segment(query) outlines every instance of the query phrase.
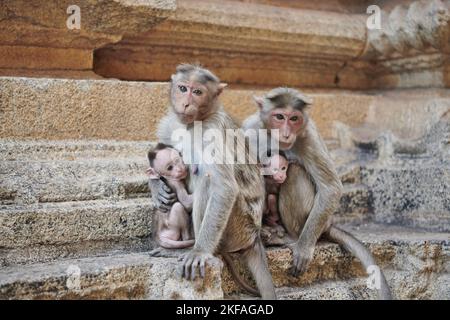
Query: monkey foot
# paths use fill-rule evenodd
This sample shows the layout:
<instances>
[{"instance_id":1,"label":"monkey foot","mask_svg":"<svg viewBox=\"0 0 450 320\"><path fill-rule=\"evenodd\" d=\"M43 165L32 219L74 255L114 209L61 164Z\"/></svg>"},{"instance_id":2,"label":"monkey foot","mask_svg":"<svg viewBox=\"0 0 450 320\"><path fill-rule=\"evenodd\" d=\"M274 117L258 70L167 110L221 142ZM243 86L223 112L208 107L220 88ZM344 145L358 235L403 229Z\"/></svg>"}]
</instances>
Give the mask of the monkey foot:
<instances>
[{"instance_id":1,"label":"monkey foot","mask_svg":"<svg viewBox=\"0 0 450 320\"><path fill-rule=\"evenodd\" d=\"M287 244L291 242L292 242L292 240L288 235L284 228L280 225L275 225L277 226L263 226L261 230L261 237L264 245L267 246L279 246Z\"/></svg>"},{"instance_id":2,"label":"monkey foot","mask_svg":"<svg viewBox=\"0 0 450 320\"><path fill-rule=\"evenodd\" d=\"M187 252L187 249L168 249L161 247L157 247L149 252L148 254L153 257L175 258L177 258L181 256L183 254Z\"/></svg>"}]
</instances>

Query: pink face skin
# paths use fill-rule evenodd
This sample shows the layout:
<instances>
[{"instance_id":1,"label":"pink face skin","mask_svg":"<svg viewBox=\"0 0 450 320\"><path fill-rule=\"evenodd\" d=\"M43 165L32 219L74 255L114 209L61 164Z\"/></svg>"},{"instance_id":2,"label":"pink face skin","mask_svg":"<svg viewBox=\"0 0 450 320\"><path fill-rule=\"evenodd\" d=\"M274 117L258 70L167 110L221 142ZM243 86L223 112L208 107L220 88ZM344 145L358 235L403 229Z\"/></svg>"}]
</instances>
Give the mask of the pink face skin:
<instances>
[{"instance_id":1,"label":"pink face skin","mask_svg":"<svg viewBox=\"0 0 450 320\"><path fill-rule=\"evenodd\" d=\"M207 87L195 81L191 81L187 82L183 81L178 81L180 82L175 83L172 90L173 94L173 99L172 103L175 112L183 124L189 124L197 120L201 120L201 107L207 105L209 97L207 93L208 91Z\"/></svg>"},{"instance_id":2,"label":"pink face skin","mask_svg":"<svg viewBox=\"0 0 450 320\"><path fill-rule=\"evenodd\" d=\"M275 183L280 184L284 183L286 179L287 175L287 171L289 164L286 158L282 156L278 155L275 155L270 158L269 167L270 172L272 173L271 178Z\"/></svg>"},{"instance_id":3,"label":"pink face skin","mask_svg":"<svg viewBox=\"0 0 450 320\"><path fill-rule=\"evenodd\" d=\"M291 148L295 141L299 132L303 128L304 118L302 112L294 109L291 107L284 108L277 108L272 111L268 123L269 129L279 129L279 135L274 137L278 139L280 146L280 150L287 150Z\"/></svg>"},{"instance_id":4,"label":"pink face skin","mask_svg":"<svg viewBox=\"0 0 450 320\"><path fill-rule=\"evenodd\" d=\"M170 148L159 150L153 162L153 167L154 173L167 179L172 180L182 180L186 178L187 174L187 169L178 151L177 150Z\"/></svg>"}]
</instances>

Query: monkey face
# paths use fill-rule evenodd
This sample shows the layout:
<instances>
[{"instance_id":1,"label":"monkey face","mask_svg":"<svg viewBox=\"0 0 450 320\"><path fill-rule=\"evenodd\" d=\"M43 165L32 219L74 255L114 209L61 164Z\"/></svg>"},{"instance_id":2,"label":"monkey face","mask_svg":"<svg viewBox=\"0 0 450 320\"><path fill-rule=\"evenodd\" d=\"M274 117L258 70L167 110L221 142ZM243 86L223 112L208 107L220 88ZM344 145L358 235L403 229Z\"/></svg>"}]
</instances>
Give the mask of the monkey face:
<instances>
[{"instance_id":1,"label":"monkey face","mask_svg":"<svg viewBox=\"0 0 450 320\"><path fill-rule=\"evenodd\" d=\"M289 163L288 162L286 158L280 155L275 155L270 158L268 166L269 166L269 171L272 173L271 178L275 183L280 184L284 183L287 177L287 171Z\"/></svg>"},{"instance_id":2,"label":"monkey face","mask_svg":"<svg viewBox=\"0 0 450 320\"><path fill-rule=\"evenodd\" d=\"M268 123L268 129L278 129L273 136L279 141L280 149L282 150L286 150L290 149L295 142L298 134L299 134L303 127L304 121L304 116L302 112L291 107L285 108L276 108L272 110L269 116Z\"/></svg>"},{"instance_id":3,"label":"monkey face","mask_svg":"<svg viewBox=\"0 0 450 320\"><path fill-rule=\"evenodd\" d=\"M186 178L187 174L187 169L178 151L172 148L168 148L159 151L156 156L154 160L154 170L159 173L159 175L167 179L176 180L182 180Z\"/></svg>"},{"instance_id":4,"label":"monkey face","mask_svg":"<svg viewBox=\"0 0 450 320\"><path fill-rule=\"evenodd\" d=\"M173 84L172 89L172 106L180 121L184 124L189 124L197 120L202 120L201 115L209 110L202 110L209 106L209 91L207 87L198 82L192 81L191 82L185 81L180 81Z\"/></svg>"}]
</instances>

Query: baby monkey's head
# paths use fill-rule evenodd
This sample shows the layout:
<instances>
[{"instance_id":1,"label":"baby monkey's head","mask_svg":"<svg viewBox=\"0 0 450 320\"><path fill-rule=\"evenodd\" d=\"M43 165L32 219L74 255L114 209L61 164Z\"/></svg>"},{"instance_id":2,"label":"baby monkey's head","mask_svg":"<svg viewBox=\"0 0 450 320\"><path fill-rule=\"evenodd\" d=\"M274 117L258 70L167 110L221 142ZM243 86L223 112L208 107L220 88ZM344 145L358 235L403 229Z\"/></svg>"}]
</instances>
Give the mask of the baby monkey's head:
<instances>
[{"instance_id":1,"label":"baby monkey's head","mask_svg":"<svg viewBox=\"0 0 450 320\"><path fill-rule=\"evenodd\" d=\"M264 166L267 174L265 179L269 179L278 184L284 183L287 177L287 171L289 163L286 157L282 151L278 152L280 153L274 154L269 156Z\"/></svg>"},{"instance_id":2,"label":"baby monkey's head","mask_svg":"<svg viewBox=\"0 0 450 320\"><path fill-rule=\"evenodd\" d=\"M148 152L148 157L150 166L146 171L150 178L151 179L159 179L162 177L171 180L182 180L186 178L187 174L187 169L185 165L179 152L172 147L172 146L161 143L159 143Z\"/></svg>"}]
</instances>

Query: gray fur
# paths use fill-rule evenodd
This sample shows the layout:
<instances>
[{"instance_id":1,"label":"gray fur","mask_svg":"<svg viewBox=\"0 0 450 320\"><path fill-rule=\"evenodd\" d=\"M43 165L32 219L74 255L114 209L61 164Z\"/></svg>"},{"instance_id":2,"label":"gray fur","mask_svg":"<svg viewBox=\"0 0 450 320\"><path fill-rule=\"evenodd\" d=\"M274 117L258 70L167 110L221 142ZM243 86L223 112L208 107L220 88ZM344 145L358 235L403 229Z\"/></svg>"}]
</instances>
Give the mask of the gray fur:
<instances>
[{"instance_id":1,"label":"gray fur","mask_svg":"<svg viewBox=\"0 0 450 320\"><path fill-rule=\"evenodd\" d=\"M309 120L306 125L298 134L294 145L288 150L284 150L289 160L297 162L301 166L290 166L287 175L287 180L281 186L279 198L279 211L282 221L290 236L299 239L291 247L293 254L293 265L292 272L295 277L304 272L313 257L315 245L320 237L324 235L348 249L361 260L364 266L376 263L369 251L356 239L345 233L337 231L331 224L331 216L338 208L343 187L333 163L332 159L313 121ZM304 95L293 89L279 88L271 91L263 98L257 98L257 102L262 105L262 110L251 116L244 123L244 129L267 129L267 121L264 115L277 107L287 107L279 104L283 102L290 104L295 100L304 99ZM383 276L382 287L380 291L380 298L385 299L391 298L390 291ZM306 111L302 109L305 119L308 119Z\"/></svg>"},{"instance_id":2,"label":"gray fur","mask_svg":"<svg viewBox=\"0 0 450 320\"><path fill-rule=\"evenodd\" d=\"M205 264L211 255L223 252L242 252L248 262L257 265L250 268L263 298L268 299L276 298L272 280L265 257L265 252L261 252L262 244L259 236L264 202L264 184L257 165L239 164L232 165L199 163L197 175L190 171L189 192L193 193L194 199L192 216L195 236L196 240L193 249L183 258L182 273L188 278L194 278L199 267L202 272ZM210 94L209 108L211 112L203 120L203 132L210 128L218 129L225 134L225 129L237 129L238 127L227 113L221 107L216 94ZM171 133L178 128L184 128L193 139L193 126L181 124L176 115L170 107L167 115L161 120L157 133L160 141L178 147L175 141L171 141ZM177 73L172 77L173 87L180 78L200 77L199 81L211 79L206 85L213 93L217 92L220 82L210 71L202 69L197 66L183 65L177 68ZM225 147L229 151L234 150L234 141L227 141ZM202 150L193 150L199 152Z\"/></svg>"}]
</instances>

